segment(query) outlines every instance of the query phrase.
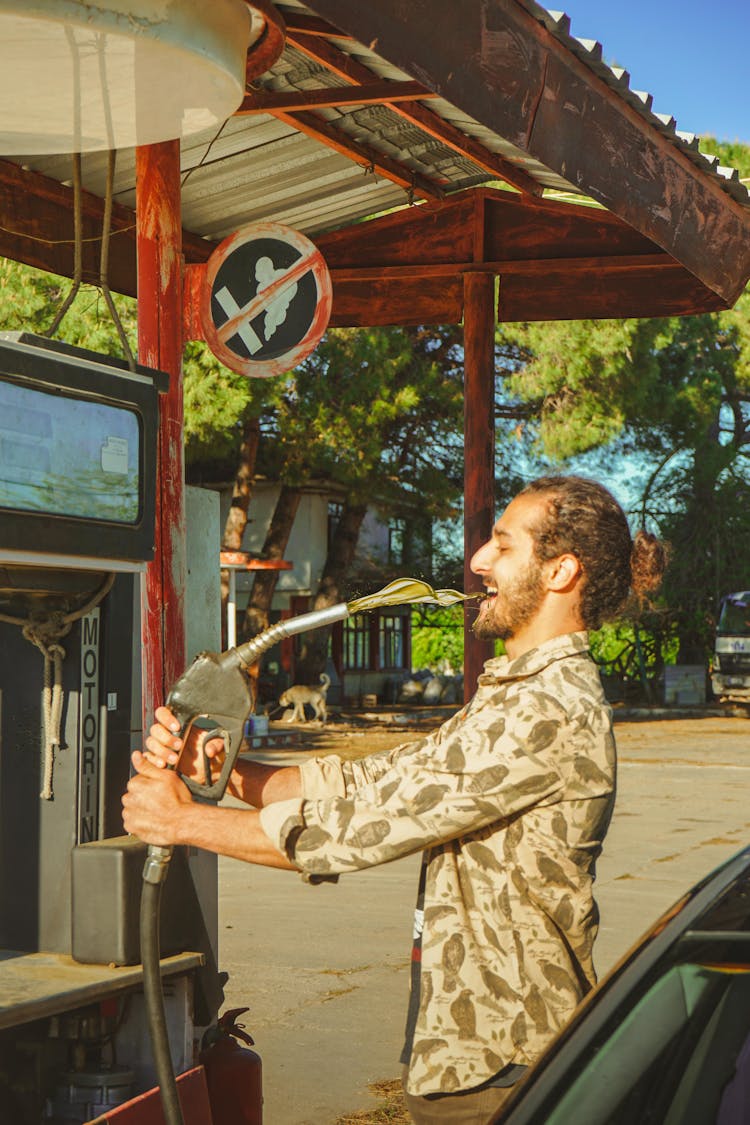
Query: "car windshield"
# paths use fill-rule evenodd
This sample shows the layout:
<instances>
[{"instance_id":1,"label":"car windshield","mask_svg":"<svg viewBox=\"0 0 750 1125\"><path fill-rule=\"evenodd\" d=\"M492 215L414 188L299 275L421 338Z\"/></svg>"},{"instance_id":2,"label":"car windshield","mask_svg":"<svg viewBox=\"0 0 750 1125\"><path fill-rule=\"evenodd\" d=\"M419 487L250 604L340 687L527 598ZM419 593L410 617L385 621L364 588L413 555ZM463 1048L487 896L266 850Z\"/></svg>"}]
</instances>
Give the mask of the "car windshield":
<instances>
[{"instance_id":1,"label":"car windshield","mask_svg":"<svg viewBox=\"0 0 750 1125\"><path fill-rule=\"evenodd\" d=\"M640 949L593 997L536 1070L532 1069L506 1112L509 1125L670 1125L748 1125L750 1098L750 852L749 848L700 884L657 924Z\"/></svg>"},{"instance_id":2,"label":"car windshield","mask_svg":"<svg viewBox=\"0 0 750 1125\"><path fill-rule=\"evenodd\" d=\"M703 1125L706 1121L720 1125L740 1125L750 1076L750 966L717 966L693 963L676 966L657 980L598 1051L545 1120L546 1125L634 1125Z\"/></svg>"}]
</instances>

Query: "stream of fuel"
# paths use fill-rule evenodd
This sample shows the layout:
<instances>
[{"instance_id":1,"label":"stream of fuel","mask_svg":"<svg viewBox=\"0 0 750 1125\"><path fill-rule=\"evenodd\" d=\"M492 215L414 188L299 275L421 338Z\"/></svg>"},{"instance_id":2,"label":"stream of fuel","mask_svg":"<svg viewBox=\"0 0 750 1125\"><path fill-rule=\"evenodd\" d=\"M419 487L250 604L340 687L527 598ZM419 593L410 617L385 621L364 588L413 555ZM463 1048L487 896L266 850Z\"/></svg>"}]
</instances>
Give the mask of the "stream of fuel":
<instances>
[{"instance_id":1,"label":"stream of fuel","mask_svg":"<svg viewBox=\"0 0 750 1125\"><path fill-rule=\"evenodd\" d=\"M430 603L445 607L463 601L482 597L484 592L464 593L451 589L434 589L424 581L410 578L398 578L375 593L354 599L346 603L348 611L352 614L386 606L413 603Z\"/></svg>"}]
</instances>

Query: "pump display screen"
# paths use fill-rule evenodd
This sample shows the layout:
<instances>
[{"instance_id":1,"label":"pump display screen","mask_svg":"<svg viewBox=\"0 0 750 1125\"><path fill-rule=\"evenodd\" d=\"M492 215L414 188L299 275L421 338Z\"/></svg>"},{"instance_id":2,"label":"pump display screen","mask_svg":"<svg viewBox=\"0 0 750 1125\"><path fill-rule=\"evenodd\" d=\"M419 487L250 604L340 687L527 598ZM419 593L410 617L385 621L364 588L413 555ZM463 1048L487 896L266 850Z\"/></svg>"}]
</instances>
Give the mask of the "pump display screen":
<instances>
[{"instance_id":1,"label":"pump display screen","mask_svg":"<svg viewBox=\"0 0 750 1125\"><path fill-rule=\"evenodd\" d=\"M28 333L0 333L0 562L38 561L41 555L54 558L55 565L96 568L105 560L110 569L139 570L154 557L156 536L156 504L159 395L168 391L169 379L165 373L135 362L131 367L123 360Z\"/></svg>"},{"instance_id":2,"label":"pump display screen","mask_svg":"<svg viewBox=\"0 0 750 1125\"><path fill-rule=\"evenodd\" d=\"M4 508L136 525L140 518L141 423L137 412L126 407L66 395L12 382L3 382L0 377L0 506Z\"/></svg>"}]
</instances>

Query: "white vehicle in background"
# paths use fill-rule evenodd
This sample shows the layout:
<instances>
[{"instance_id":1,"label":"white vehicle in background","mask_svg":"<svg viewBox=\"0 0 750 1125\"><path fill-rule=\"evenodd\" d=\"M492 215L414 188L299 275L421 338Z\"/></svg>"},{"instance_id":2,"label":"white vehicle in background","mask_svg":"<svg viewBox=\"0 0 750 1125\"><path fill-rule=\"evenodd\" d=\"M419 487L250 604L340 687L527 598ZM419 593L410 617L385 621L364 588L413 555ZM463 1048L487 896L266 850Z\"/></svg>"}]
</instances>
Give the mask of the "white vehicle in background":
<instances>
[{"instance_id":1,"label":"white vehicle in background","mask_svg":"<svg viewBox=\"0 0 750 1125\"><path fill-rule=\"evenodd\" d=\"M716 634L712 676L712 691L717 698L750 699L750 590L727 594L722 600Z\"/></svg>"}]
</instances>

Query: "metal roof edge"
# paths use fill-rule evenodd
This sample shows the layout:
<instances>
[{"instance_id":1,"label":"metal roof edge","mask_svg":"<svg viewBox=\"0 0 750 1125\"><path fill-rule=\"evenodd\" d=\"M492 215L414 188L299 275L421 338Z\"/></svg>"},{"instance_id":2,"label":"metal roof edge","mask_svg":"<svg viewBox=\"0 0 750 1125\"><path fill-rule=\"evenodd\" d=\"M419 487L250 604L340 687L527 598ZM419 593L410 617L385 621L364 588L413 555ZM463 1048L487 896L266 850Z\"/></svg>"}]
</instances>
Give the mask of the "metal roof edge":
<instances>
[{"instance_id":1,"label":"metal roof edge","mask_svg":"<svg viewBox=\"0 0 750 1125\"><path fill-rule=\"evenodd\" d=\"M566 12L546 9L535 0L515 0L541 23L565 48L586 65L658 132L667 137L700 168L709 173L734 200L750 208L750 193L736 170L720 165L719 158L700 150L700 139L696 134L678 129L674 116L652 112L653 99L651 93L631 89L629 72L619 67L611 67L602 58L602 44L595 40L579 38L570 34L571 21Z\"/></svg>"}]
</instances>

